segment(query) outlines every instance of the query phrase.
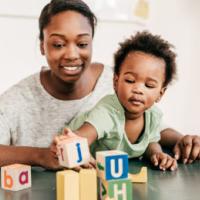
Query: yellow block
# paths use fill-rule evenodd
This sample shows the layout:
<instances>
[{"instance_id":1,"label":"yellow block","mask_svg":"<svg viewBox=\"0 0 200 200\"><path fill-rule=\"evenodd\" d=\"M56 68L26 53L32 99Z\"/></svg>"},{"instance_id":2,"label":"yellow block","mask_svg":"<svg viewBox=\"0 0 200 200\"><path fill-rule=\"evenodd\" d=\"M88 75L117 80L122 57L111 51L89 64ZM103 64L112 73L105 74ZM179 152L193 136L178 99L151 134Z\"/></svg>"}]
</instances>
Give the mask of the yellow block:
<instances>
[{"instance_id":1,"label":"yellow block","mask_svg":"<svg viewBox=\"0 0 200 200\"><path fill-rule=\"evenodd\" d=\"M60 171L56 173L56 184L57 196L57 200L79 200L79 173L76 172L72 170L63 170L65 171Z\"/></svg>"},{"instance_id":2,"label":"yellow block","mask_svg":"<svg viewBox=\"0 0 200 200\"><path fill-rule=\"evenodd\" d=\"M137 174L130 174L129 172L129 176L128 176L131 181L135 183L146 183L147 181L147 167L142 167L140 172Z\"/></svg>"},{"instance_id":3,"label":"yellow block","mask_svg":"<svg viewBox=\"0 0 200 200\"><path fill-rule=\"evenodd\" d=\"M80 200L97 200L97 174L95 169L81 169L80 173L79 171L80 188Z\"/></svg>"}]
</instances>

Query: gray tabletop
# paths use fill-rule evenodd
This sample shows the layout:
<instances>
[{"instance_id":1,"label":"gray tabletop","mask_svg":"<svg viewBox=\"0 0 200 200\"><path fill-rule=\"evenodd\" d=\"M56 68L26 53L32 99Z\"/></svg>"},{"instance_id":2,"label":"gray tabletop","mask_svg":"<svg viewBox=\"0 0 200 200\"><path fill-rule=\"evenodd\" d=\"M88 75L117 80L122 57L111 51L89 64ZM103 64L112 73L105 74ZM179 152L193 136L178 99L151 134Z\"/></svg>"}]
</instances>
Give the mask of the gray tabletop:
<instances>
[{"instance_id":1,"label":"gray tabletop","mask_svg":"<svg viewBox=\"0 0 200 200\"><path fill-rule=\"evenodd\" d=\"M154 169L146 163L136 160L132 160L128 162L130 163L129 170L132 173L137 173L143 165L148 167L148 183L144 184L133 183L133 199L136 200L196 200L200 200L200 161L196 161L195 163L189 165L179 164L178 170L174 172L170 172L168 171L164 172ZM48 171L41 168L33 167L32 170L32 186L31 188L15 192L0 189L0 200L56 200L56 179L54 171Z\"/></svg>"}]
</instances>

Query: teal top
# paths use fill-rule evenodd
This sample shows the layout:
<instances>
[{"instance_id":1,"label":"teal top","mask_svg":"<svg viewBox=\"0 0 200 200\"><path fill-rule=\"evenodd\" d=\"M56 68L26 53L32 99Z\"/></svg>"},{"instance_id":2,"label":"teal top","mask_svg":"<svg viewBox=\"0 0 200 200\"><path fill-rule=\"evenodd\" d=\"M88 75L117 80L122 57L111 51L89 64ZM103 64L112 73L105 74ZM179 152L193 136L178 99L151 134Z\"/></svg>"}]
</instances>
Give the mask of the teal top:
<instances>
[{"instance_id":1,"label":"teal top","mask_svg":"<svg viewBox=\"0 0 200 200\"><path fill-rule=\"evenodd\" d=\"M154 142L158 142L160 139L160 130L162 114L160 110L155 106L153 106L149 109L145 111L145 125L144 130L140 137L138 138L137 143L133 144L129 141L125 132L125 117L124 110L118 99L116 95L108 95L102 98L93 109L88 112L82 114L76 118L73 119L67 126L73 130L77 130L84 122L87 122L94 126L96 130L98 135L98 139L91 145L91 153L94 155L96 151L109 150L118 149L116 150L121 150L128 153L129 158L141 156L145 151L149 143Z\"/></svg>"}]
</instances>

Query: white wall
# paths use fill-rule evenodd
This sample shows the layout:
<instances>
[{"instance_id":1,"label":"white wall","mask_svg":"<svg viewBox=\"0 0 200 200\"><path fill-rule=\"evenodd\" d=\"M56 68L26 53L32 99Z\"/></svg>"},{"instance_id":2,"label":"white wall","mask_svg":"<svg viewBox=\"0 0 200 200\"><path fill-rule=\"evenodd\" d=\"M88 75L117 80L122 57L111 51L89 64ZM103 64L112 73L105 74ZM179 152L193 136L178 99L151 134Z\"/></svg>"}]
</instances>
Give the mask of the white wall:
<instances>
[{"instance_id":1,"label":"white wall","mask_svg":"<svg viewBox=\"0 0 200 200\"><path fill-rule=\"evenodd\" d=\"M111 65L112 63L112 53L116 50L118 42L138 30L145 29L150 29L153 33L160 34L176 46L176 51L178 55L178 80L169 88L160 105L164 112L166 121L172 126L175 127L184 133L193 133L200 134L200 126L198 122L198 115L200 112L200 107L197 102L200 102L200 91L198 87L200 80L198 76L200 62L199 58L200 46L199 34L200 36L200 27L199 23L200 17L200 0L151 0L150 15L150 19L146 25L132 21L99 21L96 34L94 40L94 53L93 60L102 62ZM46 65L45 59L39 54L38 27L37 19L41 9L49 0L20 0L16 1L10 0L0 0L0 65L0 94L9 87L21 79L34 72L38 71L42 65Z\"/></svg>"}]
</instances>

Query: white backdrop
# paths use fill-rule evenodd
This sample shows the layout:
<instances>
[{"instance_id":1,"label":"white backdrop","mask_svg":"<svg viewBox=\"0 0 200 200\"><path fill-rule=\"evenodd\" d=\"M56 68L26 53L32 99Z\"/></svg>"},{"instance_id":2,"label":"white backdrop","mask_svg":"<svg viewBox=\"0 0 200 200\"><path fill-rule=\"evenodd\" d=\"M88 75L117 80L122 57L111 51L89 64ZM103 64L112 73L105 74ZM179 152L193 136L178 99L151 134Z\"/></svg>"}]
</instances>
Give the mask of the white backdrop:
<instances>
[{"instance_id":1,"label":"white backdrop","mask_svg":"<svg viewBox=\"0 0 200 200\"><path fill-rule=\"evenodd\" d=\"M93 60L112 65L112 56L117 47L119 41L121 41L126 37L138 30L147 29L156 34L160 34L176 46L176 51L178 55L178 80L169 88L160 105L165 115L165 119L169 125L176 128L182 132L191 134L193 133L200 134L200 126L198 114L200 113L200 92L198 88L200 81L199 75L200 71L200 54L200 42L199 38L200 32L200 1L198 0L167 0L150 0L150 16L148 21L144 23L139 23L133 20L99 20L96 33L94 40L94 51ZM9 87L23 78L39 70L42 65L46 65L45 59L41 56L39 51L38 30L38 16L42 7L49 1L47 0L0 0L0 71L0 94ZM132 0L123 0L124 4ZM111 2L117 1L115 0L108 0ZM91 4L92 9L96 7Z\"/></svg>"}]
</instances>

